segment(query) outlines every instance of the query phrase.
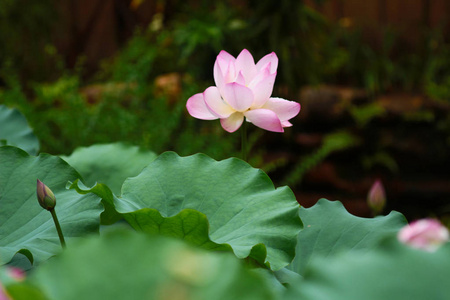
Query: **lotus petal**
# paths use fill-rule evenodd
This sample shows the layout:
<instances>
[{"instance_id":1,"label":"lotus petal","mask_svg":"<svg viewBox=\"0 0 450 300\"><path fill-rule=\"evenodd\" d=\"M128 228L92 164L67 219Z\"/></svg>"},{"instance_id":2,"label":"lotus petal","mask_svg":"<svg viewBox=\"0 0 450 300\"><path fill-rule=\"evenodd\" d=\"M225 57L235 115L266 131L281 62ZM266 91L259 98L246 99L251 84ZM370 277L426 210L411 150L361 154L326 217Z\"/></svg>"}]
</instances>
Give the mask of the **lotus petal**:
<instances>
[{"instance_id":1,"label":"lotus petal","mask_svg":"<svg viewBox=\"0 0 450 300\"><path fill-rule=\"evenodd\" d=\"M259 127L266 130L274 132L284 132L283 127L280 120L276 114L276 113L270 110L266 109L256 109L245 112L245 116L250 122Z\"/></svg>"},{"instance_id":2,"label":"lotus petal","mask_svg":"<svg viewBox=\"0 0 450 300\"><path fill-rule=\"evenodd\" d=\"M205 103L203 94L202 93L198 93L189 98L187 102L186 107L190 115L196 118L204 120L211 120L218 119L218 117L212 113Z\"/></svg>"},{"instance_id":3,"label":"lotus petal","mask_svg":"<svg viewBox=\"0 0 450 300\"><path fill-rule=\"evenodd\" d=\"M227 118L224 119L220 119L222 127L227 131L231 133L236 131L242 124L244 119L244 115L242 113L238 112L234 113Z\"/></svg>"},{"instance_id":4,"label":"lotus petal","mask_svg":"<svg viewBox=\"0 0 450 300\"><path fill-rule=\"evenodd\" d=\"M281 121L286 121L294 117L299 113L301 108L300 104L294 101L291 101L280 98L270 98L263 106L262 108L268 109L276 113L276 114Z\"/></svg>"}]
</instances>

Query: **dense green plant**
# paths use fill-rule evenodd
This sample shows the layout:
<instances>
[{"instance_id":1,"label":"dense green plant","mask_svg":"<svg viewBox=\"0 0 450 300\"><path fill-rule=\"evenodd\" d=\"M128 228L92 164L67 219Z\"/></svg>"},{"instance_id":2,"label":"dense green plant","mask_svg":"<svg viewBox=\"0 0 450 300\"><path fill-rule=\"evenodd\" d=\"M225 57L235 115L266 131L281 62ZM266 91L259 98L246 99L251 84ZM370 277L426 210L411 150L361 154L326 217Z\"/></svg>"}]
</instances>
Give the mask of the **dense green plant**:
<instances>
[{"instance_id":1,"label":"dense green plant","mask_svg":"<svg viewBox=\"0 0 450 300\"><path fill-rule=\"evenodd\" d=\"M52 83L42 84L33 84L34 99L30 101L19 84L15 80L11 89L4 89L1 93L2 100L7 104L18 108L25 114L36 134L42 142L41 148L43 152L70 154L77 146L116 141L127 141L154 151L158 153L166 149L173 150L185 155L197 152L205 152L217 158L224 158L236 152L236 146L239 142L239 137L226 135L219 129L220 125L207 128L191 119L186 117L185 108L185 100L195 87L192 83L183 83L183 93L176 96L175 103L170 103L168 95L155 95L153 85L141 84L120 85L111 83L92 87L98 91L97 98L91 99L82 91L78 76L65 76ZM197 139L192 138L197 135ZM202 134L198 135L199 130Z\"/></svg>"}]
</instances>

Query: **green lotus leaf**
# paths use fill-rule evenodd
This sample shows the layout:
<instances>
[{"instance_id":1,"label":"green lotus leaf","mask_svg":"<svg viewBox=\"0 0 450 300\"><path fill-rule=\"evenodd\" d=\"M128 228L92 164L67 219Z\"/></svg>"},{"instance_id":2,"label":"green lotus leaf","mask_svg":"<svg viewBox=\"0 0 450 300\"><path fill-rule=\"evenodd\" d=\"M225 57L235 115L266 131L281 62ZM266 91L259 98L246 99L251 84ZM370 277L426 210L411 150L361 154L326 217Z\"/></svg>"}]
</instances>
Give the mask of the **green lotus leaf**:
<instances>
[{"instance_id":1,"label":"green lotus leaf","mask_svg":"<svg viewBox=\"0 0 450 300\"><path fill-rule=\"evenodd\" d=\"M362 218L349 214L340 201L329 201L325 199L320 199L315 205L307 209L301 208L299 213L304 225L303 230L299 233L295 258L289 268L298 273L302 274L312 258L319 256L333 256L341 252L353 250L368 251L378 243L381 238L396 232L407 223L405 217L400 213L393 211L387 216L382 216L374 218Z\"/></svg>"},{"instance_id":2,"label":"green lotus leaf","mask_svg":"<svg viewBox=\"0 0 450 300\"><path fill-rule=\"evenodd\" d=\"M21 149L9 146L0 147L0 259L2 264L9 262L16 253L22 253L33 263L38 263L60 252L61 248L56 230L50 213L42 208L37 201L36 190L36 182L38 178L51 188L56 197L57 204L55 208L67 243L70 244L74 238L90 233L98 232L99 226L99 216L103 209L100 198L94 194L80 195L74 190L69 190L65 188L67 182L80 178L79 174L63 160L58 157L45 154L37 156L30 156Z\"/></svg>"},{"instance_id":3,"label":"green lotus leaf","mask_svg":"<svg viewBox=\"0 0 450 300\"><path fill-rule=\"evenodd\" d=\"M102 183L108 186L114 194L119 195L122 185L126 178L138 175L142 170L145 167L157 157L155 153L148 151L142 151L139 147L128 145L121 143L115 143L111 144L105 144L93 145L89 147L82 147L78 148L69 156L62 156L62 158L78 171L82 175L85 185L92 186L97 182Z\"/></svg>"},{"instance_id":4,"label":"green lotus leaf","mask_svg":"<svg viewBox=\"0 0 450 300\"><path fill-rule=\"evenodd\" d=\"M269 265L274 271L288 265L294 256L297 235L302 225L298 212L299 206L292 191L287 186L275 189L269 177L262 171L252 167L243 161L235 158L220 161L216 161L202 154L185 157L181 157L171 151L161 155L137 176L126 180L122 188L122 197L110 196L101 184L89 189L78 183L71 186L82 192L91 192L96 193L117 210L136 229L155 234L163 234L183 238L206 248L215 248L223 250L231 248L238 258L250 257L259 263Z\"/></svg>"},{"instance_id":5,"label":"green lotus leaf","mask_svg":"<svg viewBox=\"0 0 450 300\"><path fill-rule=\"evenodd\" d=\"M32 129L30 128L26 119L17 109L10 109L4 105L0 105L0 146L5 145L10 145L18 147L26 151L31 155L36 155L39 150L39 142L37 138L34 134Z\"/></svg>"},{"instance_id":6,"label":"green lotus leaf","mask_svg":"<svg viewBox=\"0 0 450 300\"><path fill-rule=\"evenodd\" d=\"M306 268L304 274L304 279L289 289L290 295L283 298L287 300L293 299L312 300L346 300L353 299L376 300L397 300L448 299L450 294L449 280L450 276L450 247L449 243L432 253L411 248L400 244L394 235L384 240L375 248L369 251L358 250L345 252L336 255L325 257L315 257Z\"/></svg>"},{"instance_id":7,"label":"green lotus leaf","mask_svg":"<svg viewBox=\"0 0 450 300\"><path fill-rule=\"evenodd\" d=\"M245 268L242 263L231 254L206 251L189 245L181 241L160 236L153 236L129 230L117 229L78 242L34 271L22 287L17 285L10 293L26 295L22 288L32 286L39 289L49 300L94 299L192 299L199 300L208 299L274 299L273 294L267 286L265 279ZM28 299L25 297L13 299Z\"/></svg>"}]
</instances>

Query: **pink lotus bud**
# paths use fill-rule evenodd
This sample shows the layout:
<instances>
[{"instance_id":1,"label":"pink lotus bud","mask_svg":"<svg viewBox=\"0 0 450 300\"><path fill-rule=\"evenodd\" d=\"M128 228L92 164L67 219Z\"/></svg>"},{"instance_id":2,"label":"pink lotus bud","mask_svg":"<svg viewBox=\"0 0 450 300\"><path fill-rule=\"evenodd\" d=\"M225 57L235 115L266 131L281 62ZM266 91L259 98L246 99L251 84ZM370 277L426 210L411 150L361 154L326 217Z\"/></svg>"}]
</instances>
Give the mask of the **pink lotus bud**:
<instances>
[{"instance_id":1,"label":"pink lotus bud","mask_svg":"<svg viewBox=\"0 0 450 300\"><path fill-rule=\"evenodd\" d=\"M380 213L383 209L386 203L386 197L384 188L380 180L376 180L374 184L372 186L368 194L367 198L367 202L372 211L375 215Z\"/></svg>"},{"instance_id":2,"label":"pink lotus bud","mask_svg":"<svg viewBox=\"0 0 450 300\"><path fill-rule=\"evenodd\" d=\"M9 276L10 277L16 281L21 281L25 280L26 275L24 271L21 269L14 267L10 267L7 269L7 273Z\"/></svg>"},{"instance_id":3,"label":"pink lotus bud","mask_svg":"<svg viewBox=\"0 0 450 300\"><path fill-rule=\"evenodd\" d=\"M43 208L50 211L51 210L56 206L56 200L54 195L52 191L43 183L38 179L37 180L37 195L38 201L42 208Z\"/></svg>"},{"instance_id":4,"label":"pink lotus bud","mask_svg":"<svg viewBox=\"0 0 450 300\"><path fill-rule=\"evenodd\" d=\"M424 250L431 252L435 251L441 245L449 240L449 232L447 228L443 226L440 222L434 219L423 219L412 222L401 229L398 234L398 239L403 243L411 246L412 247Z\"/></svg>"}]
</instances>

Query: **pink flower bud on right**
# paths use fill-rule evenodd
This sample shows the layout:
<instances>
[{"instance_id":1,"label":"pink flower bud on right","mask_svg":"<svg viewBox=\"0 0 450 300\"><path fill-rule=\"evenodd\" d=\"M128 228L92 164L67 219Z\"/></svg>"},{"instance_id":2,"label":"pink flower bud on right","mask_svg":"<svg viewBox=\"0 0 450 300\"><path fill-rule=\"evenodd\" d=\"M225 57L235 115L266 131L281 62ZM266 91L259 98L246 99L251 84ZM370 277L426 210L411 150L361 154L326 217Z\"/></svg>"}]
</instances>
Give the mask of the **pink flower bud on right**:
<instances>
[{"instance_id":1,"label":"pink flower bud on right","mask_svg":"<svg viewBox=\"0 0 450 300\"><path fill-rule=\"evenodd\" d=\"M398 234L398 238L401 242L414 248L421 249L427 251L432 252L436 250L443 244L449 241L449 230L438 221L434 219L422 219L412 222L401 229Z\"/></svg>"}]
</instances>

